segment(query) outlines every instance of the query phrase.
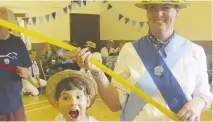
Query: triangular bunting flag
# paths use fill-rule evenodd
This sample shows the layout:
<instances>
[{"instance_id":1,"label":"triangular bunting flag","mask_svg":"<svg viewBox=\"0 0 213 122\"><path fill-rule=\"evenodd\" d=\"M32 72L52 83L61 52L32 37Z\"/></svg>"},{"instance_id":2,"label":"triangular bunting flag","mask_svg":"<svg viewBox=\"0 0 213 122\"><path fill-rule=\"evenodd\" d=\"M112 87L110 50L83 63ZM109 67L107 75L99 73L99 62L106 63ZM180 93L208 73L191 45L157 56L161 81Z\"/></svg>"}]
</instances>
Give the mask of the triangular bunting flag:
<instances>
[{"instance_id":1,"label":"triangular bunting flag","mask_svg":"<svg viewBox=\"0 0 213 122\"><path fill-rule=\"evenodd\" d=\"M103 3L107 3L107 0L104 0Z\"/></svg>"},{"instance_id":2,"label":"triangular bunting flag","mask_svg":"<svg viewBox=\"0 0 213 122\"><path fill-rule=\"evenodd\" d=\"M125 24L127 24L128 23L130 19L129 18L125 18Z\"/></svg>"},{"instance_id":3,"label":"triangular bunting flag","mask_svg":"<svg viewBox=\"0 0 213 122\"><path fill-rule=\"evenodd\" d=\"M69 5L68 7L71 12L72 9L72 5Z\"/></svg>"},{"instance_id":4,"label":"triangular bunting flag","mask_svg":"<svg viewBox=\"0 0 213 122\"><path fill-rule=\"evenodd\" d=\"M56 16L56 12L53 12L52 15L52 16L54 20Z\"/></svg>"},{"instance_id":5,"label":"triangular bunting flag","mask_svg":"<svg viewBox=\"0 0 213 122\"><path fill-rule=\"evenodd\" d=\"M81 1L80 0L76 2L80 8L81 6Z\"/></svg>"},{"instance_id":6,"label":"triangular bunting flag","mask_svg":"<svg viewBox=\"0 0 213 122\"><path fill-rule=\"evenodd\" d=\"M86 6L86 2L88 1L84 0L83 1L84 6Z\"/></svg>"},{"instance_id":7,"label":"triangular bunting flag","mask_svg":"<svg viewBox=\"0 0 213 122\"><path fill-rule=\"evenodd\" d=\"M123 17L123 15L119 13L119 19L120 21Z\"/></svg>"},{"instance_id":8,"label":"triangular bunting flag","mask_svg":"<svg viewBox=\"0 0 213 122\"><path fill-rule=\"evenodd\" d=\"M132 22L133 27L135 27L136 23L135 19L134 21L133 19Z\"/></svg>"},{"instance_id":9,"label":"triangular bunting flag","mask_svg":"<svg viewBox=\"0 0 213 122\"><path fill-rule=\"evenodd\" d=\"M144 24L144 22L139 22L140 24L141 29L142 28Z\"/></svg>"},{"instance_id":10,"label":"triangular bunting flag","mask_svg":"<svg viewBox=\"0 0 213 122\"><path fill-rule=\"evenodd\" d=\"M61 16L62 15L62 11L58 11L60 12L57 12L57 16Z\"/></svg>"},{"instance_id":11,"label":"triangular bunting flag","mask_svg":"<svg viewBox=\"0 0 213 122\"><path fill-rule=\"evenodd\" d=\"M50 14L46 14L48 15L45 15L47 22L49 22Z\"/></svg>"},{"instance_id":12,"label":"triangular bunting flag","mask_svg":"<svg viewBox=\"0 0 213 122\"><path fill-rule=\"evenodd\" d=\"M67 13L67 7L63 8L64 13L68 14Z\"/></svg>"},{"instance_id":13,"label":"triangular bunting flag","mask_svg":"<svg viewBox=\"0 0 213 122\"><path fill-rule=\"evenodd\" d=\"M32 17L33 24L36 24L36 17Z\"/></svg>"},{"instance_id":14,"label":"triangular bunting flag","mask_svg":"<svg viewBox=\"0 0 213 122\"><path fill-rule=\"evenodd\" d=\"M114 8L113 10L113 14L116 15L117 13L117 12Z\"/></svg>"},{"instance_id":15,"label":"triangular bunting flag","mask_svg":"<svg viewBox=\"0 0 213 122\"><path fill-rule=\"evenodd\" d=\"M17 20L19 24L23 21L23 19L18 17Z\"/></svg>"},{"instance_id":16,"label":"triangular bunting flag","mask_svg":"<svg viewBox=\"0 0 213 122\"><path fill-rule=\"evenodd\" d=\"M39 16L40 24L43 20L43 16Z\"/></svg>"},{"instance_id":17,"label":"triangular bunting flag","mask_svg":"<svg viewBox=\"0 0 213 122\"><path fill-rule=\"evenodd\" d=\"M107 8L108 10L112 8L112 5L110 4L109 3Z\"/></svg>"},{"instance_id":18,"label":"triangular bunting flag","mask_svg":"<svg viewBox=\"0 0 213 122\"><path fill-rule=\"evenodd\" d=\"M77 3L76 5L76 3L72 3L72 8L76 8Z\"/></svg>"},{"instance_id":19,"label":"triangular bunting flag","mask_svg":"<svg viewBox=\"0 0 213 122\"><path fill-rule=\"evenodd\" d=\"M29 18L24 18L24 20L26 23L27 25L29 22Z\"/></svg>"}]
</instances>

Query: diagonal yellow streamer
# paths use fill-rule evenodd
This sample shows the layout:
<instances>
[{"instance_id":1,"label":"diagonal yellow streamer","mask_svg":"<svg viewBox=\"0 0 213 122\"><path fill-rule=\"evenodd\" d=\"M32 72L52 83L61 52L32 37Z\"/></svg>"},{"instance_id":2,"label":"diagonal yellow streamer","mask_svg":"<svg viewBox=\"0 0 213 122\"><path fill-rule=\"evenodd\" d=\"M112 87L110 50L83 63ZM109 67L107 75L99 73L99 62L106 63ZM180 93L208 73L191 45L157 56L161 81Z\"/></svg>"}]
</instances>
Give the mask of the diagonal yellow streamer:
<instances>
[{"instance_id":1,"label":"diagonal yellow streamer","mask_svg":"<svg viewBox=\"0 0 213 122\"><path fill-rule=\"evenodd\" d=\"M139 89L119 75L115 73L111 70L109 69L105 66L100 63L93 58L90 59L91 63L95 65L101 69L106 73L112 77L121 84L130 89L131 91L135 93L143 99L149 103L153 105L166 115L172 119L176 121L180 121L176 115L175 113L163 106ZM54 39L38 33L33 31L19 26L8 22L4 20L0 19L0 25L11 29L25 34L26 35L33 37L37 39L42 40L49 43L57 46L68 50L75 51L77 48L68 44L64 43L59 40Z\"/></svg>"}]
</instances>

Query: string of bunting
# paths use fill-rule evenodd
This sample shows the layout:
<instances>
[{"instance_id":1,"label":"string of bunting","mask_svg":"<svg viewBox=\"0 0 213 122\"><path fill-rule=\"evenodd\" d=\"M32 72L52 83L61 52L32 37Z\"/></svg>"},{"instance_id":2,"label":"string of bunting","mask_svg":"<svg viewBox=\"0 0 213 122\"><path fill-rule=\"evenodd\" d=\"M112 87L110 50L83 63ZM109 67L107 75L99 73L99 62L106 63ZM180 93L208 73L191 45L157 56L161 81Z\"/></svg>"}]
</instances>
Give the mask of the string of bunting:
<instances>
[{"instance_id":1,"label":"string of bunting","mask_svg":"<svg viewBox=\"0 0 213 122\"><path fill-rule=\"evenodd\" d=\"M61 13L67 14L69 9L69 11L71 11L73 11L71 10L78 7L82 7L82 3L85 7L87 4L87 3L92 0L74 0L75 1L72 1L69 5L65 7L61 10L57 12L50 13L45 15L33 17L29 17L23 18L26 23L28 24L30 20L31 19L34 25L36 24L38 20L39 20L41 24L44 20L45 18L48 23L52 17L53 21L54 19L55 21L56 17L59 17L63 14ZM119 21L123 19L125 19L125 24L132 23L132 26L135 27L138 23L141 29L142 28L144 24L144 21L137 21L133 19L131 19L125 16L113 8L113 6L107 1L109 0L103 0L103 3L106 4L107 4L107 6L106 10L112 10L112 11L114 15L118 15L118 19ZM91 1L93 2L95 2L95 0L93 0Z\"/></svg>"},{"instance_id":2,"label":"string of bunting","mask_svg":"<svg viewBox=\"0 0 213 122\"><path fill-rule=\"evenodd\" d=\"M114 15L118 15L118 20L122 20L124 17L125 21L125 24L132 23L132 25L134 28L137 24L137 22L140 26L142 28L144 24L144 21L137 21L133 19L131 19L125 16L113 8L112 4L109 3L108 0L103 0L103 3L106 4L107 4L107 10L112 10L112 11Z\"/></svg>"},{"instance_id":3,"label":"string of bunting","mask_svg":"<svg viewBox=\"0 0 213 122\"><path fill-rule=\"evenodd\" d=\"M39 21L40 21L40 23L44 22L46 18L46 20L48 23L52 17L53 21L54 20L58 17L62 16L62 14L66 14L69 12L67 11L72 11L72 9L79 7L81 7L83 2L84 6L86 6L88 1L84 0L80 1L82 0L75 0L70 2L72 3L67 6L63 8L57 12L54 12L39 16L28 17L22 18L26 23L27 24L29 24L30 21L32 21L34 25ZM90 1L92 0L89 1L94 2L96 1L94 0Z\"/></svg>"}]
</instances>

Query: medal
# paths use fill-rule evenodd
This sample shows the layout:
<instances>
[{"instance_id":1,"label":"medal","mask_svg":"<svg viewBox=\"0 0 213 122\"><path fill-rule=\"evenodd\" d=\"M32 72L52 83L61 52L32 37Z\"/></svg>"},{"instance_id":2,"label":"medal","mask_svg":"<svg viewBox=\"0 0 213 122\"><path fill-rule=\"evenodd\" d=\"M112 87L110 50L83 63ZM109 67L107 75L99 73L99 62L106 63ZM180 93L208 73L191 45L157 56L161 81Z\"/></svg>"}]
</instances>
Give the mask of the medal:
<instances>
[{"instance_id":1,"label":"medal","mask_svg":"<svg viewBox=\"0 0 213 122\"><path fill-rule=\"evenodd\" d=\"M154 69L154 74L158 76L161 76L163 73L164 69L160 66L156 66Z\"/></svg>"}]
</instances>

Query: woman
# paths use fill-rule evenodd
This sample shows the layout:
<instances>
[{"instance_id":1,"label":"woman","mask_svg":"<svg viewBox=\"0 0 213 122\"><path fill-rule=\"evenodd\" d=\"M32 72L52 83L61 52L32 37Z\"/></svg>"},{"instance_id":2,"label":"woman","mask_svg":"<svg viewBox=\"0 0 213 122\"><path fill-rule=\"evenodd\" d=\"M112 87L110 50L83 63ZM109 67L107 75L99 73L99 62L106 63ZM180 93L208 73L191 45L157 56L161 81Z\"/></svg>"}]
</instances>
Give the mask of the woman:
<instances>
[{"instance_id":1,"label":"woman","mask_svg":"<svg viewBox=\"0 0 213 122\"><path fill-rule=\"evenodd\" d=\"M55 48L49 44L48 43L45 47L44 51L41 57L42 65L43 63L44 70L47 75L52 75L56 73L56 72L60 70L59 69L58 64L59 66L58 58Z\"/></svg>"},{"instance_id":2,"label":"woman","mask_svg":"<svg viewBox=\"0 0 213 122\"><path fill-rule=\"evenodd\" d=\"M130 81L143 91L162 105L168 108L175 113L180 120L185 120L196 121L200 119L200 115L202 111L207 109L210 107L212 100L212 96L208 82L208 79L206 67L206 57L203 48L184 38L175 33L174 28L175 23L179 10L188 6L188 4L184 1L173 0L161 1L149 0L151 1L143 1L135 5L138 7L145 9L147 13L148 22L150 31L147 35L134 42L125 44L120 53L118 59L115 69L115 72L121 75L129 81ZM166 121L172 120L162 113L156 108L139 97L123 86L112 80L111 85L110 83L101 70L89 62L91 55L86 49L78 50L76 59L79 66L92 70L92 74L98 85L100 95L104 101L112 111L118 111L122 109L121 120L130 121L149 121L147 120L157 121L161 120Z\"/></svg>"}]
</instances>

